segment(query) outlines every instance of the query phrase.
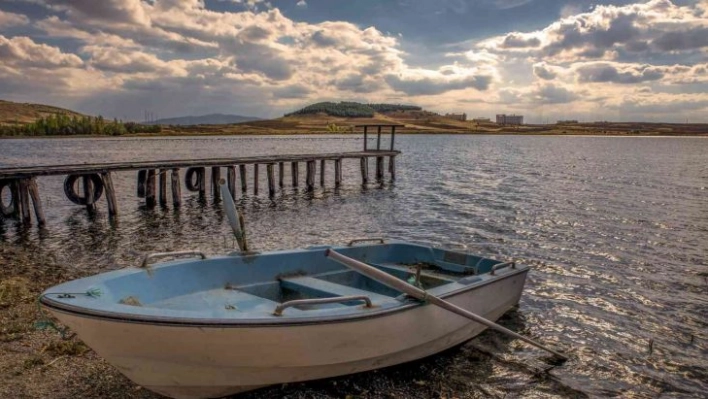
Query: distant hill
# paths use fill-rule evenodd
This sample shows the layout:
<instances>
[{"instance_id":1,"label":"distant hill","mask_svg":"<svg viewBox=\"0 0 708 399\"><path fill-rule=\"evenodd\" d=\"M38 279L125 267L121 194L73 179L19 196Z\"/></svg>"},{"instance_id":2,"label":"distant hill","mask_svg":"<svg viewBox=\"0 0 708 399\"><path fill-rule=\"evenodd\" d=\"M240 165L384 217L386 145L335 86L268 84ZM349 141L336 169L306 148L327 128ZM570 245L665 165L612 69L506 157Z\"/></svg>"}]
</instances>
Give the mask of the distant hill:
<instances>
[{"instance_id":1,"label":"distant hill","mask_svg":"<svg viewBox=\"0 0 708 399\"><path fill-rule=\"evenodd\" d=\"M39 104L23 103L18 103L4 100L0 100L0 124L24 124L31 123L40 118L56 115L82 116L82 114L69 110L57 107Z\"/></svg>"},{"instance_id":2,"label":"distant hill","mask_svg":"<svg viewBox=\"0 0 708 399\"><path fill-rule=\"evenodd\" d=\"M261 118L246 116L226 114L220 114L213 114L198 116L189 116L170 118L159 119L153 122L153 124L166 125L209 125L232 124L261 120Z\"/></svg>"},{"instance_id":3,"label":"distant hill","mask_svg":"<svg viewBox=\"0 0 708 399\"><path fill-rule=\"evenodd\" d=\"M423 108L413 105L391 104L366 104L355 102L321 102L309 105L301 109L285 115L286 116L307 115L322 114L339 117L366 118L370 118L374 117L375 113L387 113L407 111L421 111Z\"/></svg>"}]
</instances>

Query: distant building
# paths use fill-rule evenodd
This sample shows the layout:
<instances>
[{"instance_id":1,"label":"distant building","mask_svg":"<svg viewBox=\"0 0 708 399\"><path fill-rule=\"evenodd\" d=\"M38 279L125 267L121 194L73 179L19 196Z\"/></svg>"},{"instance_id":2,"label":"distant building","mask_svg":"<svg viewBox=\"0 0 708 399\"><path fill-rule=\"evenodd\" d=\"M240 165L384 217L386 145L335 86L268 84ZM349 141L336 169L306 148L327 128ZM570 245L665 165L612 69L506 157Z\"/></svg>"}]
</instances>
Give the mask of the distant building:
<instances>
[{"instance_id":1,"label":"distant building","mask_svg":"<svg viewBox=\"0 0 708 399\"><path fill-rule=\"evenodd\" d=\"M459 114L449 113L447 114L445 114L445 118L452 119L460 121L465 121L467 120L467 116L466 113Z\"/></svg>"},{"instance_id":2,"label":"distant building","mask_svg":"<svg viewBox=\"0 0 708 399\"><path fill-rule=\"evenodd\" d=\"M472 119L472 121L476 123L490 123L491 121L491 119L490 118L482 117L477 117Z\"/></svg>"},{"instance_id":3,"label":"distant building","mask_svg":"<svg viewBox=\"0 0 708 399\"><path fill-rule=\"evenodd\" d=\"M497 124L506 125L522 125L523 123L523 117L522 115L518 115L512 114L511 115L505 114L497 114L496 117L496 122Z\"/></svg>"},{"instance_id":4,"label":"distant building","mask_svg":"<svg viewBox=\"0 0 708 399\"><path fill-rule=\"evenodd\" d=\"M559 120L555 123L560 124L577 124L579 123L578 120Z\"/></svg>"}]
</instances>

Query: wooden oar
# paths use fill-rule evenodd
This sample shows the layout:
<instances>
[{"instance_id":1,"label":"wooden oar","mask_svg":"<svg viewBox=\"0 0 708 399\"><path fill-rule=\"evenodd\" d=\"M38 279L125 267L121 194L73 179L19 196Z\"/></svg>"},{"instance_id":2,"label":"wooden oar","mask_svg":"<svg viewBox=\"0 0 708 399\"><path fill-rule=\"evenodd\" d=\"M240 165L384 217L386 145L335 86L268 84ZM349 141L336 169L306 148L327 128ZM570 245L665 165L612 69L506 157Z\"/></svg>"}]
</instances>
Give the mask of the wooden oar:
<instances>
[{"instance_id":1,"label":"wooden oar","mask_svg":"<svg viewBox=\"0 0 708 399\"><path fill-rule=\"evenodd\" d=\"M413 297L430 303L503 333L528 343L534 346L549 352L563 361L568 360L566 356L535 341L512 331L485 318L455 305L438 297L431 295L425 291L378 269L356 260L343 255L331 249L327 249L324 255L358 272L383 284Z\"/></svg>"}]
</instances>

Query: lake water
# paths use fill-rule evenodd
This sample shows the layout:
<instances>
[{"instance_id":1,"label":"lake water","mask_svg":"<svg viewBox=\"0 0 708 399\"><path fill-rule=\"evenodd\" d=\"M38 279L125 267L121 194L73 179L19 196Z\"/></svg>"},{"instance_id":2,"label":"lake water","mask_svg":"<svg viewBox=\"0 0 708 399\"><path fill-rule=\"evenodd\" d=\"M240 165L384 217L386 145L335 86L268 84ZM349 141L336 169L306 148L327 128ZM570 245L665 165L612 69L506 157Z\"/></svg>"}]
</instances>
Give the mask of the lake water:
<instances>
[{"instance_id":1,"label":"lake water","mask_svg":"<svg viewBox=\"0 0 708 399\"><path fill-rule=\"evenodd\" d=\"M708 386L708 138L468 136L409 136L397 136L397 181L361 189L358 160L345 160L343 188L333 190L333 166L328 164L327 186L309 194L287 187L272 200L267 198L267 184L261 182L261 195L240 198L253 248L267 250L344 242L355 237L378 236L443 245L465 246L472 252L505 260L514 259L533 266L519 309L503 319L504 324L566 351L573 359L540 377L532 371L546 354L488 332L483 343L493 354L492 360L470 358L469 346L480 345L477 341L414 364L340 381L355 393L396 378L421 378L423 372L446 367L459 384L455 396L480 396L548 397L707 397ZM20 227L13 221L0 222L0 239L51 254L68 267L98 272L136 264L145 252L196 249L222 254L234 246L221 206L201 201L183 188L183 207L147 210L135 196L135 171L115 175L120 214L118 223L109 223L103 198L94 217L64 198L61 177L38 178L48 220L46 229ZM238 156L359 150L364 142L358 137L340 136L74 139L0 140L0 166ZM317 398L330 395L320 382L300 386ZM412 384L407 396L428 397L431 388ZM408 377L405 367L415 368Z\"/></svg>"}]
</instances>

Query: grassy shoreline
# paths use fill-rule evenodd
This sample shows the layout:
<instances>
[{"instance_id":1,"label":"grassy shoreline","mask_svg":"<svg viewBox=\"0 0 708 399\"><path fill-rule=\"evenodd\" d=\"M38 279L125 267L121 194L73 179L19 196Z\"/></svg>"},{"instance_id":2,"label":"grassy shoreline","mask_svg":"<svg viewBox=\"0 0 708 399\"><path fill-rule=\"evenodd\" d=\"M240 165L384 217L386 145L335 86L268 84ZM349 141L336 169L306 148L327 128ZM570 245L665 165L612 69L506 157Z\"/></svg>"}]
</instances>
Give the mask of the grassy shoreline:
<instances>
[{"instance_id":1,"label":"grassy shoreline","mask_svg":"<svg viewBox=\"0 0 708 399\"><path fill-rule=\"evenodd\" d=\"M220 133L214 132L200 132L196 131L182 132L169 131L158 133L146 133L115 136L99 135L62 135L40 136L0 136L0 140L7 139L56 139L79 138L102 138L109 139L132 138L188 137L223 137L234 136L238 137L261 136L284 136L307 135L335 135L360 137L363 133L317 131L285 132L276 131L272 132L224 132ZM476 132L472 131L466 132L462 131L397 131L395 135L446 135L469 136L524 136L575 137L579 136L594 137L708 137L708 132L702 133L663 133L659 132L625 133L602 133L595 131L563 133L553 131L545 132L522 132L494 132L484 131ZM389 133L381 133L386 137Z\"/></svg>"}]
</instances>

